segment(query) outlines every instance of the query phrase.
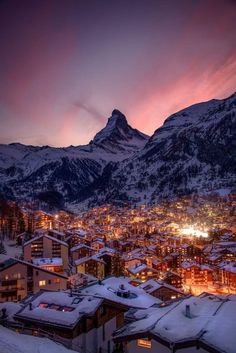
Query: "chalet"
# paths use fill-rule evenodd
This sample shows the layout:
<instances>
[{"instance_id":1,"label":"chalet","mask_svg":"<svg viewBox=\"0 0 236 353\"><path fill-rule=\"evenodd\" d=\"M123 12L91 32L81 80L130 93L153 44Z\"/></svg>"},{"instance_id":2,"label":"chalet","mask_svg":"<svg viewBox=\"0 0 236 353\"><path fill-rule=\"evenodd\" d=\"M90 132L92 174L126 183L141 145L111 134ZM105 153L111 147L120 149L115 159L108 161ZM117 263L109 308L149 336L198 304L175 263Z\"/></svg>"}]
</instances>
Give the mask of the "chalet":
<instances>
[{"instance_id":1,"label":"chalet","mask_svg":"<svg viewBox=\"0 0 236 353\"><path fill-rule=\"evenodd\" d=\"M122 256L122 258L124 263L124 267L126 271L129 267L134 267L138 264L139 264L144 261L142 257L138 255L126 255Z\"/></svg>"},{"instance_id":2,"label":"chalet","mask_svg":"<svg viewBox=\"0 0 236 353\"><path fill-rule=\"evenodd\" d=\"M208 294L205 294L198 297L188 297L168 305L164 305L157 308L153 307L146 310L138 310L133 313L133 321L117 330L114 334L114 341L116 345L116 352L124 352L129 353L138 352L142 353L146 352L153 353L159 352L164 353L171 353L175 352L182 353L221 353L225 352L230 353L235 353L235 340L236 324L235 317L236 305L235 296L228 297L227 300Z\"/></svg>"},{"instance_id":3,"label":"chalet","mask_svg":"<svg viewBox=\"0 0 236 353\"><path fill-rule=\"evenodd\" d=\"M105 272L104 277L106 277L112 275L117 275L117 270L119 273L119 267L122 267L122 265L123 264L119 263L120 257L117 252L117 251L111 248L105 247L101 249L97 255L98 258L104 261L105 265Z\"/></svg>"},{"instance_id":4,"label":"chalet","mask_svg":"<svg viewBox=\"0 0 236 353\"><path fill-rule=\"evenodd\" d=\"M23 248L24 260L29 262L36 258L61 258L62 260L64 270L68 269L68 244L63 241L57 239L45 234L33 238L25 243L24 242Z\"/></svg>"},{"instance_id":5,"label":"chalet","mask_svg":"<svg viewBox=\"0 0 236 353\"><path fill-rule=\"evenodd\" d=\"M97 252L92 248L84 244L81 244L71 248L70 250L71 258L73 263L77 260L81 258L88 257L93 255Z\"/></svg>"},{"instance_id":6,"label":"chalet","mask_svg":"<svg viewBox=\"0 0 236 353\"><path fill-rule=\"evenodd\" d=\"M158 281L154 279L151 279L147 281L141 284L140 283L140 288L144 289L146 293L150 294L155 297L158 298L163 301L168 301L173 300L184 297L185 295L183 292L176 288L162 281Z\"/></svg>"},{"instance_id":7,"label":"chalet","mask_svg":"<svg viewBox=\"0 0 236 353\"><path fill-rule=\"evenodd\" d=\"M113 348L112 335L113 331L118 328L123 324L124 309L121 309L112 303L106 303L106 301L100 298L96 298L92 296L83 296L68 292L53 292L41 291L30 300L14 317L16 321L22 324L22 333L26 330L34 336L41 335L41 332L47 332L47 334L52 336L55 341L59 342L76 351L83 352L99 353L105 350L111 353Z\"/></svg>"},{"instance_id":8,"label":"chalet","mask_svg":"<svg viewBox=\"0 0 236 353\"><path fill-rule=\"evenodd\" d=\"M235 293L236 289L236 262L233 262L229 263L221 263L219 266L219 277L221 284L226 285L227 285L229 289L232 289Z\"/></svg>"},{"instance_id":9,"label":"chalet","mask_svg":"<svg viewBox=\"0 0 236 353\"><path fill-rule=\"evenodd\" d=\"M162 279L164 282L176 288L181 290L182 288L182 276L179 274L175 272L171 271L168 271L164 273Z\"/></svg>"},{"instance_id":10,"label":"chalet","mask_svg":"<svg viewBox=\"0 0 236 353\"><path fill-rule=\"evenodd\" d=\"M48 235L50 235L50 236L62 241L65 241L65 233L59 231L54 229L48 229Z\"/></svg>"},{"instance_id":11,"label":"chalet","mask_svg":"<svg viewBox=\"0 0 236 353\"><path fill-rule=\"evenodd\" d=\"M147 281L149 279L154 278L158 278L159 272L153 268L146 265L147 264L138 263L140 264L136 264L134 267L130 267L127 269L128 275L135 279L141 280L143 282Z\"/></svg>"},{"instance_id":12,"label":"chalet","mask_svg":"<svg viewBox=\"0 0 236 353\"><path fill-rule=\"evenodd\" d=\"M95 254L94 256L86 257L79 259L75 261L76 271L78 273L87 274L95 277L99 279L103 279L105 276L105 262L101 259L99 259Z\"/></svg>"},{"instance_id":13,"label":"chalet","mask_svg":"<svg viewBox=\"0 0 236 353\"><path fill-rule=\"evenodd\" d=\"M212 285L213 281L213 269L208 265L201 265L194 263L193 263L186 262L182 263L180 271L183 278L184 283L187 285L201 285L205 286Z\"/></svg>"},{"instance_id":14,"label":"chalet","mask_svg":"<svg viewBox=\"0 0 236 353\"><path fill-rule=\"evenodd\" d=\"M0 302L11 301L20 301L28 295L33 293L37 293L40 289L55 290L65 290L67 287L67 277L58 273L47 270L28 262L13 258L10 258L4 255L0 255Z\"/></svg>"},{"instance_id":15,"label":"chalet","mask_svg":"<svg viewBox=\"0 0 236 353\"><path fill-rule=\"evenodd\" d=\"M84 244L85 245L89 245L89 243L84 236L82 236L76 233L73 233L66 237L66 241L70 247L71 248L75 247L75 246Z\"/></svg>"},{"instance_id":16,"label":"chalet","mask_svg":"<svg viewBox=\"0 0 236 353\"><path fill-rule=\"evenodd\" d=\"M129 284L129 279L109 277L109 279L80 288L80 292L72 291L57 292L41 291L26 302L20 310L14 315L14 319L18 322L18 330L30 332L34 335L41 335L43 331L52 336L54 340L64 344L68 347L81 352L99 353L102 352L113 353L114 345L112 338L113 332L120 328L124 323L124 313L131 308L140 309L147 309L154 305L160 305L162 302L148 294L141 288L134 287Z\"/></svg>"},{"instance_id":17,"label":"chalet","mask_svg":"<svg viewBox=\"0 0 236 353\"><path fill-rule=\"evenodd\" d=\"M105 242L101 240L97 239L99 240L96 240L91 243L91 247L96 250L98 251L103 248L105 247Z\"/></svg>"}]
</instances>

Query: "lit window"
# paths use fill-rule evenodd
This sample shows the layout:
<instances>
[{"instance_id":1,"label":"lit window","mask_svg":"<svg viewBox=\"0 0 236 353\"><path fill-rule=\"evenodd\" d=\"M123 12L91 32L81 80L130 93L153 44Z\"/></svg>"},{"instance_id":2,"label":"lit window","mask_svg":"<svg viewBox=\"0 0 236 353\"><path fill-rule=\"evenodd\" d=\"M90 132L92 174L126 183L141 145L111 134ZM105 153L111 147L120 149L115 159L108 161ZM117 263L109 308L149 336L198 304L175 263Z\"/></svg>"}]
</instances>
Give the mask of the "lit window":
<instances>
[{"instance_id":1,"label":"lit window","mask_svg":"<svg viewBox=\"0 0 236 353\"><path fill-rule=\"evenodd\" d=\"M46 280L43 280L39 281L39 286L45 286L46 284Z\"/></svg>"},{"instance_id":2,"label":"lit window","mask_svg":"<svg viewBox=\"0 0 236 353\"><path fill-rule=\"evenodd\" d=\"M140 347L149 348L150 350L152 343L151 345L151 341L147 339L138 339L137 341L137 345Z\"/></svg>"},{"instance_id":3,"label":"lit window","mask_svg":"<svg viewBox=\"0 0 236 353\"><path fill-rule=\"evenodd\" d=\"M20 273L16 273L12 276L16 279L20 279L21 278L21 274Z\"/></svg>"}]
</instances>

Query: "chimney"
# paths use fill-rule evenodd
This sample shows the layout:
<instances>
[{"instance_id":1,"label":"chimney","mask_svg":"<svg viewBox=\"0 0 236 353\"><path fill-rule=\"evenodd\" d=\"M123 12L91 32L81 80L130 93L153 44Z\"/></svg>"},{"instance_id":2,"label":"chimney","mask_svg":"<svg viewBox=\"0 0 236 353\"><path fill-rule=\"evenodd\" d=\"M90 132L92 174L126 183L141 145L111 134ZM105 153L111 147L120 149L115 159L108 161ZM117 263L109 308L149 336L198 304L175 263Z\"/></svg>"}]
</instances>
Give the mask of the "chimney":
<instances>
[{"instance_id":1,"label":"chimney","mask_svg":"<svg viewBox=\"0 0 236 353\"><path fill-rule=\"evenodd\" d=\"M186 317L191 318L190 307L190 305L186 305Z\"/></svg>"},{"instance_id":2,"label":"chimney","mask_svg":"<svg viewBox=\"0 0 236 353\"><path fill-rule=\"evenodd\" d=\"M31 312L32 308L32 303L29 303L29 309Z\"/></svg>"}]
</instances>

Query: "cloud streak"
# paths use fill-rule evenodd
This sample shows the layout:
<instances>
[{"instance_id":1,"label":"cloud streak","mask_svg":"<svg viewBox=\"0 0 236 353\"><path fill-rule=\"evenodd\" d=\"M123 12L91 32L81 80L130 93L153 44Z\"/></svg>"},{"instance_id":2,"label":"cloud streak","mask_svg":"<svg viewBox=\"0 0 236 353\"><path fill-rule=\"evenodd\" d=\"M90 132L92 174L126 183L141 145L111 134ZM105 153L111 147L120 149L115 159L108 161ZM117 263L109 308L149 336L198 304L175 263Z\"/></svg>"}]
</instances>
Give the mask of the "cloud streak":
<instances>
[{"instance_id":1,"label":"cloud streak","mask_svg":"<svg viewBox=\"0 0 236 353\"><path fill-rule=\"evenodd\" d=\"M130 124L149 134L162 124L168 115L193 103L214 98L222 98L233 93L236 85L236 52L235 48L236 28L235 20L236 8L234 1L210 0L183 0L175 1L143 0L111 2L107 0L95 1L70 0L50 1L11 0L0 2L0 44L1 50L0 73L0 118L1 122L0 141L5 142L21 141L33 144L49 144L57 146L75 145L87 143L104 124L114 108L118 108L126 114Z\"/></svg>"}]
</instances>

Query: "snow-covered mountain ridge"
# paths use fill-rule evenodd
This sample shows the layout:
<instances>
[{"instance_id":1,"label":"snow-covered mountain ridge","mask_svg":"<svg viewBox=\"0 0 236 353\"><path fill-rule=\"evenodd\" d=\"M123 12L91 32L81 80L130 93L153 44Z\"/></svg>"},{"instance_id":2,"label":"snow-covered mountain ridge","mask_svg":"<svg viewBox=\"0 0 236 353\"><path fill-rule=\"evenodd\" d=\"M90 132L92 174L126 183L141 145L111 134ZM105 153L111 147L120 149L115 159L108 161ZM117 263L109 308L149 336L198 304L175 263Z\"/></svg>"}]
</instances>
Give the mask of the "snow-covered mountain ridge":
<instances>
[{"instance_id":1,"label":"snow-covered mountain ridge","mask_svg":"<svg viewBox=\"0 0 236 353\"><path fill-rule=\"evenodd\" d=\"M24 146L20 144L0 145L0 161L1 191L5 196L18 199L36 198L43 192L56 192L61 195L68 205L81 206L92 206L106 202L127 202L136 203L143 202L154 203L164 198L170 198L181 195L200 193L210 193L214 191L228 193L236 190L236 93L228 98L221 100L214 100L193 105L174 114L166 119L162 127L158 128L150 138L130 126L125 117L120 111L114 110L104 129L97 133L94 138L88 145L84 146L61 148Z\"/></svg>"},{"instance_id":2,"label":"snow-covered mountain ridge","mask_svg":"<svg viewBox=\"0 0 236 353\"><path fill-rule=\"evenodd\" d=\"M167 118L162 127L158 128L140 152L126 161L122 162L120 168L113 176L113 181L109 187L109 199L111 195L115 199L127 199L133 202L143 202L154 203L161 199L196 193L211 193L215 191L222 193L230 193L236 190L236 93L227 99L210 101L193 105L174 114Z\"/></svg>"},{"instance_id":3,"label":"snow-covered mountain ridge","mask_svg":"<svg viewBox=\"0 0 236 353\"><path fill-rule=\"evenodd\" d=\"M114 110L105 128L100 131L88 145L63 148L27 146L19 143L15 143L7 145L0 145L0 175L1 179L0 192L8 198L19 199L35 199L41 192L54 191L61 194L64 199L69 202L85 200L90 195L89 186L95 182L109 170L114 168L122 160L129 158L142 148L148 140L148 136L129 126L125 117L120 111Z\"/></svg>"}]
</instances>

